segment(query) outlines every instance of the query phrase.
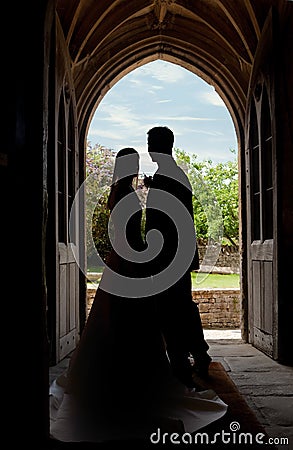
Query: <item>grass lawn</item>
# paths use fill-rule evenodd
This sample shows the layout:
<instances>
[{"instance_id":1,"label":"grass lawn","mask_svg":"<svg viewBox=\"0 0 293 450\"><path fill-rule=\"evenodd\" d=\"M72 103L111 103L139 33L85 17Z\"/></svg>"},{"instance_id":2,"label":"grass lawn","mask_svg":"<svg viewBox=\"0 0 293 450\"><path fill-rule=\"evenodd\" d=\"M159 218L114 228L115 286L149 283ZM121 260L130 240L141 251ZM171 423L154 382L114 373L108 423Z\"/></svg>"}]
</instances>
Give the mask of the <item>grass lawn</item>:
<instances>
[{"instance_id":1,"label":"grass lawn","mask_svg":"<svg viewBox=\"0 0 293 450\"><path fill-rule=\"evenodd\" d=\"M216 274L196 273L192 273L192 285L193 289L217 288L240 288L240 279L239 274Z\"/></svg>"},{"instance_id":2,"label":"grass lawn","mask_svg":"<svg viewBox=\"0 0 293 450\"><path fill-rule=\"evenodd\" d=\"M218 288L229 288L227 289L239 288L239 274L215 274L197 273L193 272L192 275L192 288L195 289ZM90 279L95 282L99 281L101 275L97 275L91 276L90 273L90 269L88 274Z\"/></svg>"}]
</instances>

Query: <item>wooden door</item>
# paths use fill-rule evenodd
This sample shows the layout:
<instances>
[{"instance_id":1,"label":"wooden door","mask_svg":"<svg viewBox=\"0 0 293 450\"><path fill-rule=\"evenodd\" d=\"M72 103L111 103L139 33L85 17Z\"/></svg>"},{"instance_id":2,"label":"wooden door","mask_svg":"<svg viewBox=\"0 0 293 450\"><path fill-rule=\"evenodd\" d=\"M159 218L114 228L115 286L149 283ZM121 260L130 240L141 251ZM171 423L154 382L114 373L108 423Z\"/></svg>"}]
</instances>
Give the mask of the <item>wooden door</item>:
<instances>
[{"instance_id":1,"label":"wooden door","mask_svg":"<svg viewBox=\"0 0 293 450\"><path fill-rule=\"evenodd\" d=\"M78 159L74 97L70 96L70 91L66 82L61 91L59 104L58 127L58 133L55 160L56 200L56 233L57 237L56 294L56 362L60 361L74 349L78 340L79 322L79 269L75 258L76 252L76 245L78 241L78 216L76 213L74 219L76 223L74 227L71 226L71 232L69 232L69 223L71 211L74 200L78 187L79 177L78 166L79 168Z\"/></svg>"},{"instance_id":2,"label":"wooden door","mask_svg":"<svg viewBox=\"0 0 293 450\"><path fill-rule=\"evenodd\" d=\"M275 62L274 41L276 39L274 25L274 18L271 10L265 23L257 50L250 85L246 118L246 169L248 237L247 245L248 265L248 300L249 341L255 346L273 358L278 358L277 344L278 330L277 266L276 262L277 254L277 186L276 131L276 112L275 97L276 87L274 73Z\"/></svg>"}]
</instances>

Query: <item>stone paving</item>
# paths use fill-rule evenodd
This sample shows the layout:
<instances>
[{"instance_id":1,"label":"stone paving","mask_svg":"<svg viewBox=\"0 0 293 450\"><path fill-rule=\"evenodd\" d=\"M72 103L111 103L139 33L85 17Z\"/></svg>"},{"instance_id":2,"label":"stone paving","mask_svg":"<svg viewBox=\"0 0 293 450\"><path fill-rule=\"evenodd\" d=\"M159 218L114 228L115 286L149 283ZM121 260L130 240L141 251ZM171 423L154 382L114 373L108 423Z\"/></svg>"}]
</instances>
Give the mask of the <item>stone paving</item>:
<instances>
[{"instance_id":1,"label":"stone paving","mask_svg":"<svg viewBox=\"0 0 293 450\"><path fill-rule=\"evenodd\" d=\"M248 404L255 413L259 421L264 427L268 435L273 438L277 448L285 450L293 450L293 367L284 366L273 360L249 344L242 342L239 330L204 330L206 340L210 346L209 354L211 355L214 361L220 361L223 365L236 385ZM289 443L282 443L283 438L288 439Z\"/></svg>"},{"instance_id":2,"label":"stone paving","mask_svg":"<svg viewBox=\"0 0 293 450\"><path fill-rule=\"evenodd\" d=\"M268 435L273 438L277 448L281 450L293 450L293 367L284 366L273 360L249 344L245 343L241 340L240 330L204 330L206 340L210 346L209 354L212 356L213 360L221 362L245 399L248 404L255 413L259 421L264 427ZM50 382L66 369L69 359L67 358L57 366L50 368ZM282 443L282 439L288 440L288 443Z\"/></svg>"}]
</instances>

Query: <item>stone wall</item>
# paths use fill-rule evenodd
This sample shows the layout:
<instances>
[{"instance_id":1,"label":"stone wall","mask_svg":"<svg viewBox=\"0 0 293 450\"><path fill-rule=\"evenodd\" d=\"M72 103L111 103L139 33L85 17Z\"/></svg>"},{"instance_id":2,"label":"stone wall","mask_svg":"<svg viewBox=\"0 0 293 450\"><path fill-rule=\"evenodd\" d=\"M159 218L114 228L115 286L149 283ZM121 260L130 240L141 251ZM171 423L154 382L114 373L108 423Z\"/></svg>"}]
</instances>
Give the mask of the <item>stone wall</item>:
<instances>
[{"instance_id":1,"label":"stone wall","mask_svg":"<svg viewBox=\"0 0 293 450\"><path fill-rule=\"evenodd\" d=\"M193 298L198 305L203 326L204 329L236 329L240 328L240 289L209 289L201 290L197 289L192 292ZM95 288L88 288L87 293L87 312L89 313L96 290Z\"/></svg>"},{"instance_id":2,"label":"stone wall","mask_svg":"<svg viewBox=\"0 0 293 450\"><path fill-rule=\"evenodd\" d=\"M87 317L88 315L92 305L92 303L94 299L96 291L96 288L88 287L87 290Z\"/></svg>"},{"instance_id":3,"label":"stone wall","mask_svg":"<svg viewBox=\"0 0 293 450\"><path fill-rule=\"evenodd\" d=\"M211 263L215 266L215 272L217 272L219 268L225 268L228 270L225 272L239 273L240 261L239 252L238 247L226 246L221 247L216 263ZM206 247L200 245L198 245L200 264L206 256ZM206 258L205 265L209 265L209 262ZM216 246L215 248L215 252L219 252Z\"/></svg>"},{"instance_id":4,"label":"stone wall","mask_svg":"<svg viewBox=\"0 0 293 450\"><path fill-rule=\"evenodd\" d=\"M236 329L240 328L240 289L206 289L204 290L194 290L192 293L193 299L198 305L203 327L205 329Z\"/></svg>"}]
</instances>

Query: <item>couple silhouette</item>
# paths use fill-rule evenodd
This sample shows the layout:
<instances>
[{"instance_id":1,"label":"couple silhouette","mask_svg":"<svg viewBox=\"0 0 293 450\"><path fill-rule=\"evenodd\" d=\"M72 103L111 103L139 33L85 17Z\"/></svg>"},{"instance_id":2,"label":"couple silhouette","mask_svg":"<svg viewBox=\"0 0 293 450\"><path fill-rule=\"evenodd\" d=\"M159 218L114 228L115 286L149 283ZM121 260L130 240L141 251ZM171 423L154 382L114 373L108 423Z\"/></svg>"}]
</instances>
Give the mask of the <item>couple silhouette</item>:
<instances>
[{"instance_id":1,"label":"couple silhouette","mask_svg":"<svg viewBox=\"0 0 293 450\"><path fill-rule=\"evenodd\" d=\"M73 433L64 440L89 440L98 441L129 438L147 438L156 427L169 430L194 431L216 420L226 412L226 406L212 390L198 392L193 379L194 372L206 378L211 359L207 352L209 347L204 338L199 312L191 293L191 270L200 269L193 218L192 191L187 176L176 163L172 155L175 134L167 127L154 127L148 131L148 150L151 158L159 166L154 176L144 179L148 189L145 222L145 230L142 230L142 207L134 187L139 170L139 154L134 148L125 148L117 152L108 203L113 230L112 245L92 307L78 345L71 358L64 382L63 411L75 411L69 422ZM50 433L57 438L64 437L64 424L55 420Z\"/></svg>"}]
</instances>

